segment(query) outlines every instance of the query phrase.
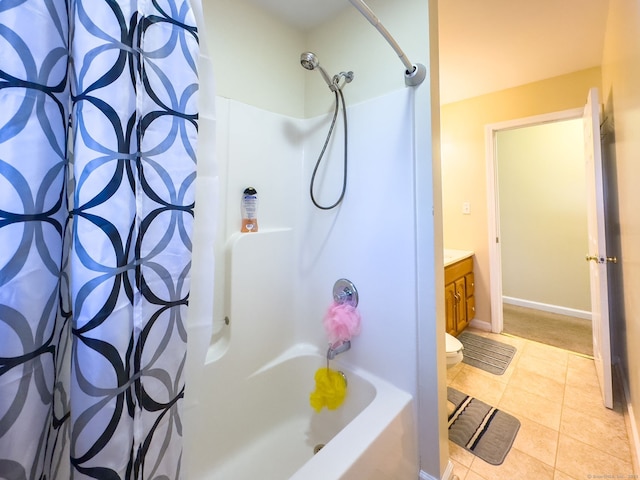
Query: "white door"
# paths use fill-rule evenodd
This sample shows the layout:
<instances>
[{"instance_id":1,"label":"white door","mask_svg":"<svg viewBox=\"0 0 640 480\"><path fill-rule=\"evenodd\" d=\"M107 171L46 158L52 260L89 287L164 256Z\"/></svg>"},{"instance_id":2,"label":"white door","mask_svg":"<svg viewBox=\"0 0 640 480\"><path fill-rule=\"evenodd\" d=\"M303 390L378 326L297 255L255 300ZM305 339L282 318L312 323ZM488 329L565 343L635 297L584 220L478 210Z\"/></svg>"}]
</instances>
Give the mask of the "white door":
<instances>
[{"instance_id":1,"label":"white door","mask_svg":"<svg viewBox=\"0 0 640 480\"><path fill-rule=\"evenodd\" d=\"M614 260L607 257L605 227L604 190L600 135L600 108L597 88L592 88L589 93L583 115L585 138L585 153L587 188L588 232L589 251L587 256L590 266L591 300L592 312L593 348L595 365L604 403L607 408L613 408L611 351L610 342L607 270L609 261Z\"/></svg>"}]
</instances>

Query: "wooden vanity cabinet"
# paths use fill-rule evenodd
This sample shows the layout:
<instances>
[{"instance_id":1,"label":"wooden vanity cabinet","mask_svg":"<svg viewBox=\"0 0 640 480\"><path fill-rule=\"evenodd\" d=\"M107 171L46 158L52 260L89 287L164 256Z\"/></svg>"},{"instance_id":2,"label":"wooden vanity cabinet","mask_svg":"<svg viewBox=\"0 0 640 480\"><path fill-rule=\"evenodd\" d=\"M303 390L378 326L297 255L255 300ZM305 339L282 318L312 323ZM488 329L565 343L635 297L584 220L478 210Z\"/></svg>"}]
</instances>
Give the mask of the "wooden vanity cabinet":
<instances>
[{"instance_id":1,"label":"wooden vanity cabinet","mask_svg":"<svg viewBox=\"0 0 640 480\"><path fill-rule=\"evenodd\" d=\"M474 279L473 268L473 258L469 257L445 267L445 304L446 332L456 336L462 332L469 324L475 315Z\"/></svg>"}]
</instances>

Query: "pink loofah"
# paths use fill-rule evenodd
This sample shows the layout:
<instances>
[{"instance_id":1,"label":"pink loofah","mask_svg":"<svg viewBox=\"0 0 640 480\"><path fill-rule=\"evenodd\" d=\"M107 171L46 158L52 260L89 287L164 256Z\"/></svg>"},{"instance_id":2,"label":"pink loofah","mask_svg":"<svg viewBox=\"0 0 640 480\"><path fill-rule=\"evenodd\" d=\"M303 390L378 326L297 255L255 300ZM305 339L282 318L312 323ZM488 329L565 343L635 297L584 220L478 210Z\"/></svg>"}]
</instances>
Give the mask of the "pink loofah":
<instances>
[{"instance_id":1,"label":"pink loofah","mask_svg":"<svg viewBox=\"0 0 640 480\"><path fill-rule=\"evenodd\" d=\"M355 335L360 333L360 328L361 317L356 308L348 304L339 304L334 302L329 308L324 318L323 322L326 333L329 339L332 344L338 341L344 341L349 340Z\"/></svg>"}]
</instances>

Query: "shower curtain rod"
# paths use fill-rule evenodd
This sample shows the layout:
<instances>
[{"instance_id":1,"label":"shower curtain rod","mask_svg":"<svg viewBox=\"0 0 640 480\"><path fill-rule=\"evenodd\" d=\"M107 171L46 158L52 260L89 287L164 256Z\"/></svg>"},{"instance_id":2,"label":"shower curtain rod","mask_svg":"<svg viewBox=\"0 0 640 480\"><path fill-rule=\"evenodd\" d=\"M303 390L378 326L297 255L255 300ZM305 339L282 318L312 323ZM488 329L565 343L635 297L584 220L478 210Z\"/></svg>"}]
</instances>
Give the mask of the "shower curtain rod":
<instances>
[{"instance_id":1,"label":"shower curtain rod","mask_svg":"<svg viewBox=\"0 0 640 480\"><path fill-rule=\"evenodd\" d=\"M416 86L422 83L426 77L426 67L421 64L412 64L398 44L386 28L382 24L378 18L371 9L363 0L349 0L352 5L379 31L394 50L402 62L405 67L405 84L408 86Z\"/></svg>"}]
</instances>

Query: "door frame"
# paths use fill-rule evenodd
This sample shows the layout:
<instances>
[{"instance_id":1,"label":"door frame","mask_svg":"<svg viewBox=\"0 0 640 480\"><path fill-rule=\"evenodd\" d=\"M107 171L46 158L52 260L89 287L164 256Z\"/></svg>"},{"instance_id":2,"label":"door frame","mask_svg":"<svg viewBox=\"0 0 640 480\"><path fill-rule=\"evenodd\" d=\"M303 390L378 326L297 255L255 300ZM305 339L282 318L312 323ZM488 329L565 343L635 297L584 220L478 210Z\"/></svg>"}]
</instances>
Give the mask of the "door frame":
<instances>
[{"instance_id":1,"label":"door frame","mask_svg":"<svg viewBox=\"0 0 640 480\"><path fill-rule=\"evenodd\" d=\"M491 310L491 331L495 333L503 333L503 311L502 266L500 236L500 223L499 208L497 155L496 146L496 134L501 131L550 123L566 120L583 118L584 109L581 107L572 109L521 118L485 125L485 154L487 169L487 192L489 272Z\"/></svg>"}]
</instances>

